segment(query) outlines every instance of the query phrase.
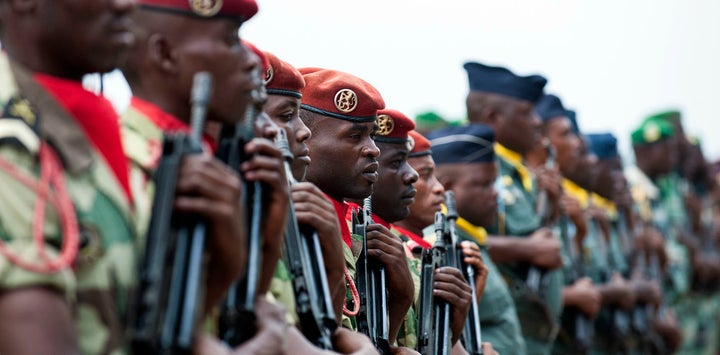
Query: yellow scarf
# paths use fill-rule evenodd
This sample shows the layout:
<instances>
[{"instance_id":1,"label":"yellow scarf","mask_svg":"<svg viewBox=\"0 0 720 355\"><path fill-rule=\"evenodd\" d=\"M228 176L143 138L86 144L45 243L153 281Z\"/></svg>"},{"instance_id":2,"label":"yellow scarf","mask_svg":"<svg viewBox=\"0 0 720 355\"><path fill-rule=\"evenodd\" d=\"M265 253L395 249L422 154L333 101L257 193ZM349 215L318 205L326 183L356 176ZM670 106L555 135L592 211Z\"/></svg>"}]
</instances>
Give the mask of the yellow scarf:
<instances>
[{"instance_id":1,"label":"yellow scarf","mask_svg":"<svg viewBox=\"0 0 720 355\"><path fill-rule=\"evenodd\" d=\"M518 153L511 150L498 143L494 145L495 153L509 163L518 173L521 179L523 187L527 192L531 192L533 188L533 178L531 173L527 167L523 164L522 160L522 156Z\"/></svg>"},{"instance_id":2,"label":"yellow scarf","mask_svg":"<svg viewBox=\"0 0 720 355\"><path fill-rule=\"evenodd\" d=\"M580 204L583 209L587 208L589 204L589 195L588 191L579 186L573 182L567 179L563 178L562 185L563 190L569 195L579 200Z\"/></svg>"},{"instance_id":3,"label":"yellow scarf","mask_svg":"<svg viewBox=\"0 0 720 355\"><path fill-rule=\"evenodd\" d=\"M611 201L595 193L591 193L591 203L599 207L605 211L612 220L617 216L617 209L615 204Z\"/></svg>"}]
</instances>

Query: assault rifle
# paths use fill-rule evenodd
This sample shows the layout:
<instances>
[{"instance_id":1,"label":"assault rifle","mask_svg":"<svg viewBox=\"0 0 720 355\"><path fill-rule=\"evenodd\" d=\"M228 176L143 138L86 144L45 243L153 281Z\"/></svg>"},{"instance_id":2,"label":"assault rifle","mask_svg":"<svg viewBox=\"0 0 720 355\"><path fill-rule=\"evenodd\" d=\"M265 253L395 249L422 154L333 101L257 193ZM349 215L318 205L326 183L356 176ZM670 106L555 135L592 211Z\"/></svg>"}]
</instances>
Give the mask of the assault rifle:
<instances>
[{"instance_id":1,"label":"assault rifle","mask_svg":"<svg viewBox=\"0 0 720 355\"><path fill-rule=\"evenodd\" d=\"M293 278L293 286L297 313L300 321L301 329L306 338L319 348L328 350L332 349L332 336L337 327L336 319L330 294L324 261L319 239L317 232L308 225L299 225L296 218L294 206L291 199L289 206L286 230L284 240L284 249L285 261ZM285 170L289 186L296 184L290 166L293 156L290 150L285 131L280 129L275 143L285 159Z\"/></svg>"},{"instance_id":2,"label":"assault rifle","mask_svg":"<svg viewBox=\"0 0 720 355\"><path fill-rule=\"evenodd\" d=\"M372 224L371 198L369 197L363 200L363 207L361 211L353 211L352 215L353 223L353 234L360 235L363 241L363 247L357 262L356 285L359 293L360 305L357 317L358 331L368 336L381 354L389 354L390 350L389 333L389 322L385 270L376 260L368 260L367 255L367 226Z\"/></svg>"},{"instance_id":3,"label":"assault rifle","mask_svg":"<svg viewBox=\"0 0 720 355\"><path fill-rule=\"evenodd\" d=\"M145 253L140 265L139 280L130 317L131 333L131 344L134 354L191 354L198 318L204 304L204 270L203 266L206 226L204 221L194 216L183 216L173 213L176 185L181 161L187 156L202 153L201 136L203 130L207 105L212 85L210 74L203 72L195 74L191 96L192 111L191 116L192 135L177 134L164 136L162 156L153 178L156 190L153 202L151 219L146 238Z\"/></svg>"},{"instance_id":4,"label":"assault rifle","mask_svg":"<svg viewBox=\"0 0 720 355\"><path fill-rule=\"evenodd\" d=\"M548 201L548 195L546 190L540 190L538 194L536 208L536 212L541 218L541 222L543 226L549 226L552 222L552 209ZM543 282L543 271L535 266L530 264L528 271L526 282L527 288L537 295L541 295L542 293L541 287ZM548 139L544 139L543 144L547 154L547 158L545 164L545 168L549 170L554 169L556 155L555 150Z\"/></svg>"},{"instance_id":5,"label":"assault rifle","mask_svg":"<svg viewBox=\"0 0 720 355\"><path fill-rule=\"evenodd\" d=\"M242 179L243 192L241 204L246 208L245 220L247 224L248 238L246 247L247 253L247 262L246 275L231 286L225 299L222 303L218 325L220 339L232 347L238 346L255 335L256 327L255 301L257 297L262 266L262 243L261 226L264 211L263 196L264 187L259 181L249 182ZM254 130L254 124L259 113L255 105L251 104L247 109L244 119L240 122L233 126L225 126L221 129L219 144L216 156L230 167L239 171L241 163L252 158L245 153L244 146L255 137ZM264 94L264 87L259 87L252 92L254 102L259 101Z\"/></svg>"}]
</instances>

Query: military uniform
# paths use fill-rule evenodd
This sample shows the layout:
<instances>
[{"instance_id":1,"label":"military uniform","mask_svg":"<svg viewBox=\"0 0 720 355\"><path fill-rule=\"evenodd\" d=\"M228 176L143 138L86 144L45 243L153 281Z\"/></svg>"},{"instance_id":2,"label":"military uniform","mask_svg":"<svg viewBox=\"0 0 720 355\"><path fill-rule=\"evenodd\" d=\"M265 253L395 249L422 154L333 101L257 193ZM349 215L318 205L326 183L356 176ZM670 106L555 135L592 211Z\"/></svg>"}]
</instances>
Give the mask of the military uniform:
<instances>
[{"instance_id":1,"label":"military uniform","mask_svg":"<svg viewBox=\"0 0 720 355\"><path fill-rule=\"evenodd\" d=\"M0 109L2 116L0 123L0 159L34 182L50 171L42 162L40 151L49 148L58 155L51 159L58 169L51 180L64 179L63 183L51 187L43 220L36 220L32 212L38 197L37 190L23 184L5 168L0 169L0 200L0 235L5 251L0 259L0 291L8 291L25 287L48 287L58 291L66 301L77 327L79 351L86 354L114 353L119 354L127 351L124 328L130 290L135 281L135 261L138 255L136 225L130 200L111 168L78 123L49 91L39 85L30 71L0 53ZM22 261L35 263L39 260L56 261L65 246L74 237L79 238L79 245L68 245L71 250L69 264L56 263L54 269L38 272L17 265L18 261L10 261L6 253L16 255ZM43 226L38 231L47 259L40 256L42 252L33 241L33 227ZM61 208L54 202L71 204L75 212L65 207ZM77 222L78 232L67 228ZM117 118L97 116L97 120ZM67 197L60 192L65 189Z\"/></svg>"},{"instance_id":2,"label":"military uniform","mask_svg":"<svg viewBox=\"0 0 720 355\"><path fill-rule=\"evenodd\" d=\"M563 277L562 270L556 270L543 273L543 294L537 295L530 291L525 283L529 265L501 265L499 268L508 282L510 290L516 305L529 353L546 354L551 352L552 345L559 330L559 320L562 309L562 297ZM496 143L496 152L499 157L500 184L499 197L501 206L499 222L496 231L501 235L528 236L540 227L540 217L535 210L537 191L533 176L521 162L519 155Z\"/></svg>"}]
</instances>

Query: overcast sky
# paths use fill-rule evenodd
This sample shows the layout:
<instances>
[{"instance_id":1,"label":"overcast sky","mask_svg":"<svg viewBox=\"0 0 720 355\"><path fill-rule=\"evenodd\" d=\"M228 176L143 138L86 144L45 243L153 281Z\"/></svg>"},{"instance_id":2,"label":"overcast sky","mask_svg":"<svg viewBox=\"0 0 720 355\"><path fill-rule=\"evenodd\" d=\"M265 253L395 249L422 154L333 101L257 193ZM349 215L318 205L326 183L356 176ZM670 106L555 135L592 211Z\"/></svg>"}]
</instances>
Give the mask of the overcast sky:
<instances>
[{"instance_id":1,"label":"overcast sky","mask_svg":"<svg viewBox=\"0 0 720 355\"><path fill-rule=\"evenodd\" d=\"M317 66L343 70L362 77L378 88L389 106L412 116L429 108L453 119L464 119L467 78L461 64L469 60L507 67L521 75L539 73L550 79L546 91L560 95L567 107L577 109L581 127L586 132L611 131L619 136L622 152L629 154L629 133L643 117L655 111L670 108L681 108L689 132L700 136L709 159L720 158L720 141L713 137L720 127L717 96L720 77L720 0L496 0L370 0L358 1L336 0L260 0L260 13L241 28L241 36L298 67Z\"/></svg>"}]
</instances>

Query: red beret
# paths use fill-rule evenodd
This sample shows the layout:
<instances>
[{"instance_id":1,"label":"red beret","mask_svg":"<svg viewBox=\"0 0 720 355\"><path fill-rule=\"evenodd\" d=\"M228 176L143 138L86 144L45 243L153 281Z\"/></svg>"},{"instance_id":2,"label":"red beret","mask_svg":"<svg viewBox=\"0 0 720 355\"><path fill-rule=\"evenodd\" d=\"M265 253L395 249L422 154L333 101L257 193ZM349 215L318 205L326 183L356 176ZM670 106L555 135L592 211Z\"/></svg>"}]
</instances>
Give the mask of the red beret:
<instances>
[{"instance_id":1,"label":"red beret","mask_svg":"<svg viewBox=\"0 0 720 355\"><path fill-rule=\"evenodd\" d=\"M248 20L258 12L258 6L255 0L139 0L140 7L184 14L188 14L205 18L219 17L232 18L239 18L244 21Z\"/></svg>"},{"instance_id":2,"label":"red beret","mask_svg":"<svg viewBox=\"0 0 720 355\"><path fill-rule=\"evenodd\" d=\"M246 46L256 55L257 55L260 60L262 67L262 71L265 72L269 69L270 65L269 59L267 57L264 52L258 49L255 45L248 41L244 39L240 41Z\"/></svg>"},{"instance_id":3,"label":"red beret","mask_svg":"<svg viewBox=\"0 0 720 355\"><path fill-rule=\"evenodd\" d=\"M377 122L378 128L374 141L388 143L406 143L408 140L408 132L415 128L414 122L404 114L396 110L389 109L378 110L378 117Z\"/></svg>"},{"instance_id":4,"label":"red beret","mask_svg":"<svg viewBox=\"0 0 720 355\"><path fill-rule=\"evenodd\" d=\"M303 97L302 108L309 111L330 117L355 122L374 122L377 117L377 110L384 108L385 104L380 94L372 85L357 77L340 71L317 68L299 68L306 85L302 92Z\"/></svg>"},{"instance_id":5,"label":"red beret","mask_svg":"<svg viewBox=\"0 0 720 355\"><path fill-rule=\"evenodd\" d=\"M425 137L416 131L413 130L409 132L409 139L412 141L413 147L411 151L408 155L408 157L418 157L432 154L431 147L431 142Z\"/></svg>"},{"instance_id":6,"label":"red beret","mask_svg":"<svg viewBox=\"0 0 720 355\"><path fill-rule=\"evenodd\" d=\"M265 82L267 93L271 95L279 95L290 96L298 98L302 98L301 91L305 86L305 82L301 74L296 68L269 52L264 52L269 62L269 67L266 71Z\"/></svg>"}]
</instances>

